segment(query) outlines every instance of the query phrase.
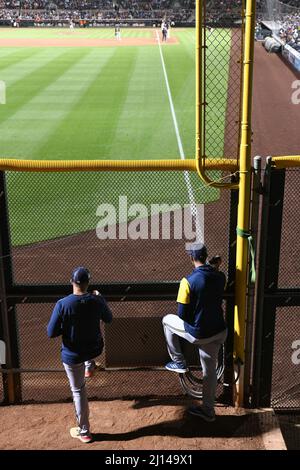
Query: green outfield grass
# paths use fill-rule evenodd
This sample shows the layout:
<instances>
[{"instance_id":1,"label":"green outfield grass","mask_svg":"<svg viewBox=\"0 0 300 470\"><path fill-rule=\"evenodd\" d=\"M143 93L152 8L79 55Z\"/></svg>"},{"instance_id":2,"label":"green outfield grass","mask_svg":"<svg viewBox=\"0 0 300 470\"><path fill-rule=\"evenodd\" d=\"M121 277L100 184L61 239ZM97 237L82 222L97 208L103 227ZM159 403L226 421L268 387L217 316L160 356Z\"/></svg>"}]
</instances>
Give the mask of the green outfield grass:
<instances>
[{"instance_id":1,"label":"green outfield grass","mask_svg":"<svg viewBox=\"0 0 300 470\"><path fill-rule=\"evenodd\" d=\"M68 28L40 28L37 27L33 28L22 28L18 29L4 28L0 29L0 39L11 38L25 38L29 39L34 38L56 39L78 37L82 38L93 39L97 38L102 39L109 39L114 38L114 29L110 28L76 28L72 30ZM122 37L143 37L148 38L152 36L152 30L144 28L145 29L138 29L124 28L122 31Z\"/></svg>"},{"instance_id":2,"label":"green outfield grass","mask_svg":"<svg viewBox=\"0 0 300 470\"><path fill-rule=\"evenodd\" d=\"M1 156L9 158L38 159L143 159L180 158L158 46L139 47L75 48L52 47L0 48L0 79L5 81L7 88L7 104L0 107L0 128ZM13 245L20 245L62 236L95 228L96 220L95 213L97 205L103 202L115 203L119 194L126 194L126 188L130 188L130 201L145 203L188 203L184 174L148 174L132 180L132 174L98 174L96 178L88 174L58 175L14 174L8 174L9 204ZM193 158L195 135L195 35L193 30L177 30L171 32L178 37L179 44L162 47L180 133L186 157ZM210 73L218 77L218 87L225 92L227 88L230 45L230 30L218 31L218 42L208 44L219 52L216 67ZM70 37L70 30L22 29L16 30L0 30L0 38L12 38ZM219 190L204 188L196 176L192 175L192 184L196 202L201 203L209 202L219 197ZM208 123L212 130L224 136L226 103L221 102L218 111L218 119ZM74 37L99 38L113 37L113 30L74 30ZM152 30L123 30L122 37L150 37ZM223 142L214 150L215 156L223 154Z\"/></svg>"}]
</instances>

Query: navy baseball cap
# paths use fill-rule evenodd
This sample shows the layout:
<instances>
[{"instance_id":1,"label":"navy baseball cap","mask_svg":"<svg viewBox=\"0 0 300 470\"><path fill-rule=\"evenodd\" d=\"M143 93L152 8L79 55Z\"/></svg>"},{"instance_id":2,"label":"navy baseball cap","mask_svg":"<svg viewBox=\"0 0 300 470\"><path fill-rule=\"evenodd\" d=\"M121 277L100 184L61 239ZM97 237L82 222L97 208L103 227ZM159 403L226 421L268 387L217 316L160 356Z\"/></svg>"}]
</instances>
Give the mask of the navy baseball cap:
<instances>
[{"instance_id":1,"label":"navy baseball cap","mask_svg":"<svg viewBox=\"0 0 300 470\"><path fill-rule=\"evenodd\" d=\"M198 242L199 243L192 243L186 246L186 252L195 259L203 258L204 256L206 259L207 255L207 250L206 246L202 243Z\"/></svg>"},{"instance_id":2,"label":"navy baseball cap","mask_svg":"<svg viewBox=\"0 0 300 470\"><path fill-rule=\"evenodd\" d=\"M72 273L71 281L79 285L81 284L88 283L90 279L90 273L87 268L82 267L78 267L74 269Z\"/></svg>"}]
</instances>

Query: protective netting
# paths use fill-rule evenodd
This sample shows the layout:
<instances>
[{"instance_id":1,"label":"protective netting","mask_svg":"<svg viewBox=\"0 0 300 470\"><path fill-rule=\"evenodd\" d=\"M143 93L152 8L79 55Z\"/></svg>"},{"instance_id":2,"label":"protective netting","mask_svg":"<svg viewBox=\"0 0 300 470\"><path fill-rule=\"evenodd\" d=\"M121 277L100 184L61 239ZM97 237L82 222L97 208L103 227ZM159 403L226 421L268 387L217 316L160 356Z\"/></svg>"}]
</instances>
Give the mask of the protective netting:
<instances>
[{"instance_id":1,"label":"protective netting","mask_svg":"<svg viewBox=\"0 0 300 470\"><path fill-rule=\"evenodd\" d=\"M207 22L204 32L206 51L204 58L204 70L205 80L204 99L205 103L204 112L204 123L203 136L205 140L204 145L204 155L211 156L217 158L224 156L238 159L239 143L240 117L241 79L242 35L242 29L240 24L234 24L229 28L224 28L216 27L209 16L203 21Z\"/></svg>"},{"instance_id":2,"label":"protective netting","mask_svg":"<svg viewBox=\"0 0 300 470\"><path fill-rule=\"evenodd\" d=\"M4 398L4 394L3 379L2 374L0 377L0 403L3 402Z\"/></svg>"},{"instance_id":3,"label":"protective netting","mask_svg":"<svg viewBox=\"0 0 300 470\"><path fill-rule=\"evenodd\" d=\"M298 29L300 18L300 6L299 1L294 1L264 0L260 0L259 4L258 15L259 19L265 22L269 22L269 25L272 30L279 33L281 29L286 29L295 25Z\"/></svg>"},{"instance_id":4,"label":"protective netting","mask_svg":"<svg viewBox=\"0 0 300 470\"><path fill-rule=\"evenodd\" d=\"M279 268L279 275L278 284L279 288L300 288L300 273L299 266L297 262L300 253L299 248L299 230L300 210L298 198L299 190L299 185L300 169L298 168L286 170L285 185L281 239L280 261Z\"/></svg>"},{"instance_id":5,"label":"protective netting","mask_svg":"<svg viewBox=\"0 0 300 470\"><path fill-rule=\"evenodd\" d=\"M95 360L100 368L88 383L88 391L90 398L99 399L108 399L130 397L155 396L175 396L183 393L177 375L167 372L163 367L168 358L161 321L164 315L176 311L176 303L168 301L141 302L111 302L110 304L114 317L113 323L102 328L105 343L105 347L101 356ZM46 334L46 326L51 314L54 304L25 304L16 306L18 331L19 366L26 371L21 373L22 401L37 401L41 402L65 400L71 397L68 383L62 367L60 356L60 348L61 338L49 339ZM158 370L138 370L144 366L162 368ZM222 392L221 384L218 389L218 397ZM133 367L137 370L126 370Z\"/></svg>"},{"instance_id":6,"label":"protective netting","mask_svg":"<svg viewBox=\"0 0 300 470\"><path fill-rule=\"evenodd\" d=\"M104 367L139 367L143 365L153 366L162 365L168 357L161 322L162 317L167 314L176 312L176 302L165 301L133 302L134 301L111 302L114 320L112 325L103 325L102 331L105 343L105 351L99 359L99 366ZM48 340L46 332L46 328L54 305L48 304L25 304L17 306L17 316L20 368L25 369L61 369L60 350L60 338Z\"/></svg>"},{"instance_id":7,"label":"protective netting","mask_svg":"<svg viewBox=\"0 0 300 470\"><path fill-rule=\"evenodd\" d=\"M203 185L196 173L178 172L122 172L28 173L6 172L8 214L11 243L11 262L14 282L18 284L68 284L70 275L76 265L85 265L91 270L93 283L179 280L190 268L190 261L184 252L186 243L198 239L206 241L210 255L220 253L224 259L222 267L226 272L227 262L228 234L230 218L229 192L225 192Z\"/></svg>"},{"instance_id":8,"label":"protective netting","mask_svg":"<svg viewBox=\"0 0 300 470\"><path fill-rule=\"evenodd\" d=\"M137 371L132 370L128 371L100 371L95 374L92 380L87 383L87 388L88 398L94 400L135 399L137 402L144 397L171 397L175 398L184 394L177 375L164 370L158 371ZM39 403L72 400L72 396L67 378L65 372L52 372L42 373L38 372L28 373L24 372L22 375L22 402L26 403L31 402ZM223 384L217 384L216 397L217 400L222 401Z\"/></svg>"},{"instance_id":9,"label":"protective netting","mask_svg":"<svg viewBox=\"0 0 300 470\"><path fill-rule=\"evenodd\" d=\"M300 337L299 333L300 315L300 307L285 307L276 309L275 339L274 344L273 366L272 373L272 386L271 405L275 408L300 408Z\"/></svg>"},{"instance_id":10,"label":"protective netting","mask_svg":"<svg viewBox=\"0 0 300 470\"><path fill-rule=\"evenodd\" d=\"M300 315L300 306L280 308L276 308L276 317L274 347L271 402L273 407L280 408L300 408L300 337L299 333ZM288 168L285 173L285 184L282 223L278 287L281 288L299 290L299 267L296 261L299 256L299 224L300 216L298 200L299 168Z\"/></svg>"},{"instance_id":11,"label":"protective netting","mask_svg":"<svg viewBox=\"0 0 300 470\"><path fill-rule=\"evenodd\" d=\"M276 413L276 417L279 423L281 432L286 445L288 451L293 450L299 450L300 446L300 434L299 430L300 426L300 415L291 411L284 412L280 411L282 412Z\"/></svg>"}]
</instances>

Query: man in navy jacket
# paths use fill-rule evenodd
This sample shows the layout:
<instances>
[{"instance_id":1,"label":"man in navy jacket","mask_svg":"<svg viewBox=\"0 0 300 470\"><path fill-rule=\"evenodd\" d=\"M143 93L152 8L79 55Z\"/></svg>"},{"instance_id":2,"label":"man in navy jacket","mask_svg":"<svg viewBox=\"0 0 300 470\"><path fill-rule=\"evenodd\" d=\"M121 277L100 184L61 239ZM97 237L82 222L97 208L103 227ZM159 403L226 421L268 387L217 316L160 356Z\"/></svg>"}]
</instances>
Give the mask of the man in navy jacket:
<instances>
[{"instance_id":1,"label":"man in navy jacket","mask_svg":"<svg viewBox=\"0 0 300 470\"><path fill-rule=\"evenodd\" d=\"M169 354L172 360L166 365L166 369L179 373L187 372L186 362L180 346L180 337L195 345L198 349L203 373L203 407L192 407L189 411L207 421L215 421L214 403L217 380L216 371L216 363L220 346L226 340L227 331L222 308L223 297L226 280L225 275L215 267L206 263L207 257L207 248L201 243L192 245L188 251L195 269L187 277L183 278L180 284L177 300L178 306L178 315L166 315L163 319L163 325Z\"/></svg>"},{"instance_id":2,"label":"man in navy jacket","mask_svg":"<svg viewBox=\"0 0 300 470\"><path fill-rule=\"evenodd\" d=\"M106 323L111 323L112 319L112 314L103 297L96 291L92 294L87 292L90 279L90 273L85 267L78 267L73 271L71 281L74 293L58 301L55 306L47 327L47 334L51 338L62 336L62 346L61 353L62 361L68 377L73 396L78 424L78 427L70 430L72 437L76 437L86 443L91 442L92 438L90 433L88 400L87 399L85 384L85 362L91 362L93 359L101 354L104 345L100 327L100 319Z\"/></svg>"}]
</instances>

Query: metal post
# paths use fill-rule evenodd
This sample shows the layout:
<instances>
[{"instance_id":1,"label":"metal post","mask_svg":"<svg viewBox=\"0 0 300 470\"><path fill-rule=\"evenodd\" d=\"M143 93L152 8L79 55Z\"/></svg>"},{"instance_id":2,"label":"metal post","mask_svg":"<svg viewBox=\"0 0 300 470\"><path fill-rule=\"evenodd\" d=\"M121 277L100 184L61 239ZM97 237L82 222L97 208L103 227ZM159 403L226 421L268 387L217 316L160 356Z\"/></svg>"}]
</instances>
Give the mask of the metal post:
<instances>
[{"instance_id":1,"label":"metal post","mask_svg":"<svg viewBox=\"0 0 300 470\"><path fill-rule=\"evenodd\" d=\"M229 239L229 243L228 250L229 256L227 280L227 287L226 291L229 296L226 301L226 309L225 314L228 330L228 334L225 345L225 356L224 385L223 393L225 402L232 405L234 372L233 365L234 335L234 303L235 281L236 251L236 233L237 217L238 195L238 190L231 190L230 201L230 216Z\"/></svg>"},{"instance_id":2,"label":"metal post","mask_svg":"<svg viewBox=\"0 0 300 470\"><path fill-rule=\"evenodd\" d=\"M272 371L273 359L274 337L276 314L276 299L265 295L277 291L279 266L281 237L282 216L284 196L285 174L285 170L277 170L271 167L271 158L268 157L267 162L264 179L264 193L262 206L258 274L256 293L255 350L254 356L253 379L253 406L270 406L271 398Z\"/></svg>"},{"instance_id":3,"label":"metal post","mask_svg":"<svg viewBox=\"0 0 300 470\"><path fill-rule=\"evenodd\" d=\"M18 344L16 326L15 311L14 306L8 306L7 301L7 290L12 287L12 269L10 243L8 220L8 215L6 199L6 189L4 172L0 172L0 216L1 220L0 229L0 294L1 316L1 322L3 334L3 339L6 346L6 361L5 368L9 370L4 375L4 381L5 401L11 404L19 401L21 396L20 375L12 373L12 369L19 367L18 348Z\"/></svg>"},{"instance_id":4,"label":"metal post","mask_svg":"<svg viewBox=\"0 0 300 470\"><path fill-rule=\"evenodd\" d=\"M235 358L240 364L240 378L236 389L237 393L236 402L239 406L243 405L244 391L244 368L245 324L247 301L248 248L248 241L245 235L249 230L250 208L251 170L251 126L252 104L253 74L254 41L255 21L255 0L247 0L246 5L245 44L243 62L243 100L241 130L240 161L240 175L239 192L237 248L236 271L236 289L235 312Z\"/></svg>"},{"instance_id":5,"label":"metal post","mask_svg":"<svg viewBox=\"0 0 300 470\"><path fill-rule=\"evenodd\" d=\"M248 290L248 301L247 310L246 327L245 350L244 388L244 406L250 406L251 402L251 381L254 345L254 312L255 302L254 298L255 294L255 284L249 283ZM259 212L260 195L262 194L261 169L261 156L255 156L254 161L252 179L252 190L251 213L251 233L253 240L253 246L256 254L257 250L257 243Z\"/></svg>"},{"instance_id":6,"label":"metal post","mask_svg":"<svg viewBox=\"0 0 300 470\"><path fill-rule=\"evenodd\" d=\"M6 262L6 257L9 256L9 250L3 248L5 244L3 238L3 232L5 228L7 220L7 215L5 197L5 184L3 172L0 172L0 215L1 219L0 242L0 295L1 317L1 322L3 338L6 348L6 362L5 367L8 369L13 369L11 344L10 341L9 325L8 312L6 298L5 270L4 266ZM3 375L4 389L4 395L5 393L4 401L10 403L14 403L15 399L13 373L9 371L9 372Z\"/></svg>"}]
</instances>

